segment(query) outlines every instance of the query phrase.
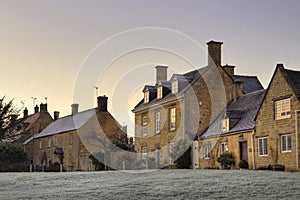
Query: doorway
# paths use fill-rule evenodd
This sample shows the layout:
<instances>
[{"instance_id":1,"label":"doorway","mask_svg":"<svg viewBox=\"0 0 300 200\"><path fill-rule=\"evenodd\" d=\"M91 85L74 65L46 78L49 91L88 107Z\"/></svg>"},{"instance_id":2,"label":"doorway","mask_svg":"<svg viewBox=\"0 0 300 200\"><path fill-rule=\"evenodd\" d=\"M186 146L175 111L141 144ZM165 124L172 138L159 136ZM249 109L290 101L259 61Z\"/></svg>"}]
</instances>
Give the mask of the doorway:
<instances>
[{"instance_id":1,"label":"doorway","mask_svg":"<svg viewBox=\"0 0 300 200\"><path fill-rule=\"evenodd\" d=\"M244 142L240 142L240 160L246 160L248 163L248 152L247 141L242 141Z\"/></svg>"}]
</instances>

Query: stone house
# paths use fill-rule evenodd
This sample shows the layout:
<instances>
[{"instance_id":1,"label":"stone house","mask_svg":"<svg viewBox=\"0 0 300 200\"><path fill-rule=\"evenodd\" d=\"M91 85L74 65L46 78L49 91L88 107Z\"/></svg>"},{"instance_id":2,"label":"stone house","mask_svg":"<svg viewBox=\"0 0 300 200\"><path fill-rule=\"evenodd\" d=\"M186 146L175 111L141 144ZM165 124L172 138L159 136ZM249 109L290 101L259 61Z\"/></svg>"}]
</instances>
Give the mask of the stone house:
<instances>
[{"instance_id":1,"label":"stone house","mask_svg":"<svg viewBox=\"0 0 300 200\"><path fill-rule=\"evenodd\" d=\"M270 165L271 164L279 164L284 165L286 170L291 171L295 171L299 170L299 145L300 101L300 71L286 70L282 64L278 64L271 80L260 108L256 117L256 128L254 144L255 166L257 168Z\"/></svg>"},{"instance_id":2,"label":"stone house","mask_svg":"<svg viewBox=\"0 0 300 200\"><path fill-rule=\"evenodd\" d=\"M23 111L23 117L18 121L20 121L16 128L15 132L14 142L20 143L23 145L24 149L27 154L30 161L32 162L34 154L32 153L34 152L33 145L33 136L38 133L40 132L54 120L48 112L46 102L45 104L41 103L39 108L37 104L34 109L34 113L30 115L28 115L28 110L26 107Z\"/></svg>"},{"instance_id":3,"label":"stone house","mask_svg":"<svg viewBox=\"0 0 300 200\"><path fill-rule=\"evenodd\" d=\"M204 132L212 121L217 117L227 104L237 99L239 96L263 89L257 77L236 75L234 71L235 66L225 65L221 66L221 42L211 41L207 43L208 47L208 65L202 68L198 69L182 74L173 74L171 78L167 81L167 66L156 66L156 85L146 85L143 90L144 98L137 104L133 110L135 117L135 141L136 151L141 154L141 158L151 157L160 166L165 166L174 162L178 157L172 156L172 152L177 151L177 155L181 155L185 150L180 151L177 144L182 141L186 141L189 147L193 141L193 155L192 164L194 168L198 168L198 146L197 141L198 135Z\"/></svg>"},{"instance_id":4,"label":"stone house","mask_svg":"<svg viewBox=\"0 0 300 200\"><path fill-rule=\"evenodd\" d=\"M260 90L255 92L254 92L238 97L237 100L230 103L208 128L199 138L199 145L201 146L200 159L199 164L200 168L221 168L221 164L217 162L217 158L222 154L226 152L232 153L235 161L234 169L238 169L239 160L246 160L249 164L250 169L254 169L253 148L253 144L255 128L255 118L262 101L265 94L265 90Z\"/></svg>"},{"instance_id":5,"label":"stone house","mask_svg":"<svg viewBox=\"0 0 300 200\"><path fill-rule=\"evenodd\" d=\"M119 124L107 110L107 96L99 96L97 99L98 103L98 107L80 112L78 112L78 104L72 104L72 114L61 118L59 118L54 121L42 131L34 137L34 153L35 165L49 166L54 163L63 164L64 169L67 171L77 171L75 170L90 171L95 169L90 158L91 153L101 162L106 165L108 165L107 157L97 157L96 154L104 155L106 146L113 146L112 142L121 143L127 143L127 134Z\"/></svg>"}]
</instances>

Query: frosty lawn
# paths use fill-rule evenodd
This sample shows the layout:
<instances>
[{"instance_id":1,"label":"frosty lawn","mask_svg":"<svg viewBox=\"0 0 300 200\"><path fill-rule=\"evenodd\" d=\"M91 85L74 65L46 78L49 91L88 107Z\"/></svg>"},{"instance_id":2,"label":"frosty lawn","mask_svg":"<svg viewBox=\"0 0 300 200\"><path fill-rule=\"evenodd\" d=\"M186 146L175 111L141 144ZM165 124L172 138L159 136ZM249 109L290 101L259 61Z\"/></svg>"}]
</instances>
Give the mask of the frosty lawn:
<instances>
[{"instance_id":1,"label":"frosty lawn","mask_svg":"<svg viewBox=\"0 0 300 200\"><path fill-rule=\"evenodd\" d=\"M120 171L100 172L55 173L4 173L0 174L0 199L100 199L146 199L176 199L213 199L218 198L243 199L255 198L259 199L264 198L275 198L300 199L300 173L276 172L267 171L207 170L159 170L155 171L134 171L124 172Z\"/></svg>"}]
</instances>

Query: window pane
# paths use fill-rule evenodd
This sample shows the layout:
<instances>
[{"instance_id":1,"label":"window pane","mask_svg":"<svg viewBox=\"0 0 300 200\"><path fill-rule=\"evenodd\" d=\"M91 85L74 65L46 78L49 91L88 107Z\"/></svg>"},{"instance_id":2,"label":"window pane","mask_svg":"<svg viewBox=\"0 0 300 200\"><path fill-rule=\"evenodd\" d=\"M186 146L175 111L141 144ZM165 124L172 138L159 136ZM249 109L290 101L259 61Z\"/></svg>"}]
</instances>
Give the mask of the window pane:
<instances>
[{"instance_id":1,"label":"window pane","mask_svg":"<svg viewBox=\"0 0 300 200\"><path fill-rule=\"evenodd\" d=\"M287 150L291 150L292 148L291 135L288 135L287 138Z\"/></svg>"},{"instance_id":2,"label":"window pane","mask_svg":"<svg viewBox=\"0 0 300 200\"><path fill-rule=\"evenodd\" d=\"M267 138L264 138L263 141L263 148L264 152L263 150L265 156L266 155L268 154L268 149Z\"/></svg>"}]
</instances>

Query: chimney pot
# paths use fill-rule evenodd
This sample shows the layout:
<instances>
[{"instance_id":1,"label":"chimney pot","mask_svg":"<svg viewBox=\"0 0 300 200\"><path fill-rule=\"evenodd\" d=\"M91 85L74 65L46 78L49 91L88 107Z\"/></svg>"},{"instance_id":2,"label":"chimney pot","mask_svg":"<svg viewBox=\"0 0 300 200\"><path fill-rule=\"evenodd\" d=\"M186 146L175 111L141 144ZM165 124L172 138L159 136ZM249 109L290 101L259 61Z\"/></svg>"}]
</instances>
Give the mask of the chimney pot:
<instances>
[{"instance_id":1,"label":"chimney pot","mask_svg":"<svg viewBox=\"0 0 300 200\"><path fill-rule=\"evenodd\" d=\"M74 103L74 104L71 105L72 110L71 114L74 115L75 115L79 112L78 111L79 104Z\"/></svg>"},{"instance_id":2,"label":"chimney pot","mask_svg":"<svg viewBox=\"0 0 300 200\"><path fill-rule=\"evenodd\" d=\"M40 105L40 111L43 112L47 112L47 103L43 104L42 102Z\"/></svg>"},{"instance_id":3,"label":"chimney pot","mask_svg":"<svg viewBox=\"0 0 300 200\"><path fill-rule=\"evenodd\" d=\"M156 68L156 86L160 80L167 80L167 70L168 66L158 66L154 67Z\"/></svg>"},{"instance_id":4,"label":"chimney pot","mask_svg":"<svg viewBox=\"0 0 300 200\"><path fill-rule=\"evenodd\" d=\"M224 43L220 42L217 42L212 40L207 43L208 47L208 65L209 67L214 66L220 67L221 65L221 45Z\"/></svg>"},{"instance_id":5,"label":"chimney pot","mask_svg":"<svg viewBox=\"0 0 300 200\"><path fill-rule=\"evenodd\" d=\"M107 106L108 96L107 98L104 94L104 96L98 96L97 98L98 110L101 111L107 111Z\"/></svg>"},{"instance_id":6,"label":"chimney pot","mask_svg":"<svg viewBox=\"0 0 300 200\"><path fill-rule=\"evenodd\" d=\"M34 113L38 113L39 112L39 108L37 104L34 108Z\"/></svg>"},{"instance_id":7,"label":"chimney pot","mask_svg":"<svg viewBox=\"0 0 300 200\"><path fill-rule=\"evenodd\" d=\"M54 111L54 121L55 121L59 119L59 111Z\"/></svg>"},{"instance_id":8,"label":"chimney pot","mask_svg":"<svg viewBox=\"0 0 300 200\"><path fill-rule=\"evenodd\" d=\"M27 118L28 116L28 110L26 106L23 112L23 118Z\"/></svg>"}]
</instances>

